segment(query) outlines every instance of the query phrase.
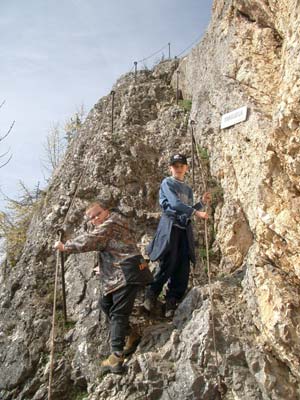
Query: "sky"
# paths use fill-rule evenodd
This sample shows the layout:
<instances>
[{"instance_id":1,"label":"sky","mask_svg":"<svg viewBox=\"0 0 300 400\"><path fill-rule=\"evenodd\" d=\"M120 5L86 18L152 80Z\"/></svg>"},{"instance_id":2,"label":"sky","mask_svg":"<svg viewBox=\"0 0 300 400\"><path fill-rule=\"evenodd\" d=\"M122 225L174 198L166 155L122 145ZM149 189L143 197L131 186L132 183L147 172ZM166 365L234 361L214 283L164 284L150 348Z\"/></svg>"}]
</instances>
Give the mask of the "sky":
<instances>
[{"instance_id":1,"label":"sky","mask_svg":"<svg viewBox=\"0 0 300 400\"><path fill-rule=\"evenodd\" d=\"M0 109L0 137L6 133L14 120L14 126L8 137L0 142L0 154L9 151L13 158L6 166L0 169L0 189L9 197L17 198L19 194L19 180L23 181L27 187L34 188L39 182L41 186L45 185L45 171L42 167L42 160L45 156L44 146L47 135L54 124L58 123L62 125L83 105L87 113L102 96L108 94L115 81L123 74L130 71L135 61L145 58L165 46L166 48L148 61L148 67L162 56L168 57L168 43L171 43L171 58L179 54L203 35L208 25L211 13L212 0L86 0L0 0L0 53L2 59L0 65L0 103L6 102ZM0 197L0 208L4 203Z\"/></svg>"}]
</instances>

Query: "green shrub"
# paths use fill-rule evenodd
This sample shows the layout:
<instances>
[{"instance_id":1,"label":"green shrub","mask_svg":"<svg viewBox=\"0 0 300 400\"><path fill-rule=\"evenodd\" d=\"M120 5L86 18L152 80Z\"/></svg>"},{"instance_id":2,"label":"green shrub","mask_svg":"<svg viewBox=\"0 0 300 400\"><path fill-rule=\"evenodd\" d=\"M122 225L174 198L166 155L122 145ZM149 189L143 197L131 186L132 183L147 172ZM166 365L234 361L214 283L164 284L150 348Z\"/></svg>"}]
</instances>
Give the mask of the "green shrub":
<instances>
[{"instance_id":1,"label":"green shrub","mask_svg":"<svg viewBox=\"0 0 300 400\"><path fill-rule=\"evenodd\" d=\"M185 99L183 100L179 100L179 104L186 112L190 112L192 107L192 101L190 100Z\"/></svg>"},{"instance_id":2,"label":"green shrub","mask_svg":"<svg viewBox=\"0 0 300 400\"><path fill-rule=\"evenodd\" d=\"M200 248L199 251L199 255L202 260L206 260L207 259L207 255L206 248L202 247L204 248ZM213 257L214 255L214 251L211 249L209 249L209 257Z\"/></svg>"},{"instance_id":3,"label":"green shrub","mask_svg":"<svg viewBox=\"0 0 300 400\"><path fill-rule=\"evenodd\" d=\"M210 190L212 194L212 206L215 207L218 203L223 202L224 192L224 191L220 183L214 178L210 178L209 182L208 183Z\"/></svg>"},{"instance_id":4,"label":"green shrub","mask_svg":"<svg viewBox=\"0 0 300 400\"><path fill-rule=\"evenodd\" d=\"M73 400L86 400L88 399L88 395L87 391L81 390L79 392L75 393L74 394Z\"/></svg>"},{"instance_id":5,"label":"green shrub","mask_svg":"<svg viewBox=\"0 0 300 400\"><path fill-rule=\"evenodd\" d=\"M209 155L207 149L203 148L198 144L197 144L196 148L198 156L199 156L202 161L209 160Z\"/></svg>"}]
</instances>

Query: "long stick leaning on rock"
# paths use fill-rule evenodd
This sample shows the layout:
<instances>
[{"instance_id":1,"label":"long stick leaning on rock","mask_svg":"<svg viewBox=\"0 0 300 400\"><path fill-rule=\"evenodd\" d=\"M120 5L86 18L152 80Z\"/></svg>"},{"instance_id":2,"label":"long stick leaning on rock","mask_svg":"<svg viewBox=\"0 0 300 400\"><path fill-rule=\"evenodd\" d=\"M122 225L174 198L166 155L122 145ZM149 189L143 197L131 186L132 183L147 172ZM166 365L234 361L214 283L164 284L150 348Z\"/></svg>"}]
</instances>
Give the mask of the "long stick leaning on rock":
<instances>
[{"instance_id":1,"label":"long stick leaning on rock","mask_svg":"<svg viewBox=\"0 0 300 400\"><path fill-rule=\"evenodd\" d=\"M211 318L213 338L213 342L215 359L215 363L217 370L217 376L218 390L221 395L225 392L225 388L222 376L220 373L220 366L217 353L216 340L215 330L214 315L214 307L213 294L211 280L211 274L209 252L208 229L208 224L207 219L204 220L205 226L205 237L206 257L207 271L208 275L209 293L211 305ZM207 190L207 185L201 161L201 157L195 140L194 133L194 129L195 121L190 119L191 131L191 137L192 159L192 169L193 185L195 184L194 179L194 149L196 146L196 151L198 162L203 188L205 193ZM206 206L206 212L210 211L209 210L209 202Z\"/></svg>"},{"instance_id":2,"label":"long stick leaning on rock","mask_svg":"<svg viewBox=\"0 0 300 400\"><path fill-rule=\"evenodd\" d=\"M65 289L64 262L64 255L57 249L56 258L55 283L54 285L53 308L52 321L52 325L50 341L50 360L49 371L48 394L48 400L51 400L52 392L53 375L54 363L55 339L55 332L56 310L57 289L58 285L58 275L59 267L61 264L62 280L63 306L64 318L64 324L66 324L67 320L66 298ZM66 214L63 221L62 226L65 226L67 219L75 201L80 185L85 174L88 166L88 162L85 162L84 167L80 175L76 188ZM104 120L105 113L109 103L108 102L103 112L103 118L100 126L99 131L103 128ZM63 227L57 231L61 240L64 232ZM115 91L113 95L115 95Z\"/></svg>"}]
</instances>

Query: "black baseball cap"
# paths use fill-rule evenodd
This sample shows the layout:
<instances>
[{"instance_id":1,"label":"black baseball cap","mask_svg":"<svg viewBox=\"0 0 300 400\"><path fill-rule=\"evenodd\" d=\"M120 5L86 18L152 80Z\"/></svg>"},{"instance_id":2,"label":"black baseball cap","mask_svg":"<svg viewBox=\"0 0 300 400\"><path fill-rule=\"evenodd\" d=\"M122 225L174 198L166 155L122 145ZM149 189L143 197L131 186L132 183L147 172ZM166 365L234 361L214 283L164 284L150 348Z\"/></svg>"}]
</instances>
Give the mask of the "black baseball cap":
<instances>
[{"instance_id":1,"label":"black baseball cap","mask_svg":"<svg viewBox=\"0 0 300 400\"><path fill-rule=\"evenodd\" d=\"M181 154L175 154L171 156L169 163L169 165L174 165L176 163L186 164L187 166L188 162L187 164L187 159L185 155Z\"/></svg>"}]
</instances>

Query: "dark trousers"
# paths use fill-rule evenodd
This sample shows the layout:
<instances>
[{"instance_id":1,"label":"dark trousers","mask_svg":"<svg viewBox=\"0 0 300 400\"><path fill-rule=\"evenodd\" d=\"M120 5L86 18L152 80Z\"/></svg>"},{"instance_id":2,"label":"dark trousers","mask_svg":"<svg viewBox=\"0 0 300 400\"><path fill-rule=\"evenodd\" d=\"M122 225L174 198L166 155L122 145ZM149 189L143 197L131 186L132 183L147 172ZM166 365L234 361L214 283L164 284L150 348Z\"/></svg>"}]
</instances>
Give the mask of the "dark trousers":
<instances>
[{"instance_id":1,"label":"dark trousers","mask_svg":"<svg viewBox=\"0 0 300 400\"><path fill-rule=\"evenodd\" d=\"M149 287L154 294L158 296L162 290L164 285L168 280L166 298L180 300L185 293L188 285L190 267L189 248L186 230L181 229L173 225L170 240L170 247L167 252L160 261L159 265L155 273L153 282Z\"/></svg>"},{"instance_id":2,"label":"dark trousers","mask_svg":"<svg viewBox=\"0 0 300 400\"><path fill-rule=\"evenodd\" d=\"M132 311L135 299L140 286L136 285L127 285L117 290L102 297L100 301L100 305L104 313L106 314L110 321L111 335L111 352L122 352L125 344L125 338L129 333L130 329L129 322L129 318Z\"/></svg>"}]
</instances>

